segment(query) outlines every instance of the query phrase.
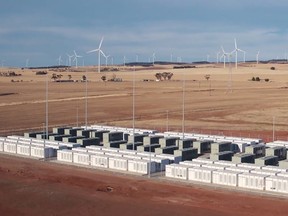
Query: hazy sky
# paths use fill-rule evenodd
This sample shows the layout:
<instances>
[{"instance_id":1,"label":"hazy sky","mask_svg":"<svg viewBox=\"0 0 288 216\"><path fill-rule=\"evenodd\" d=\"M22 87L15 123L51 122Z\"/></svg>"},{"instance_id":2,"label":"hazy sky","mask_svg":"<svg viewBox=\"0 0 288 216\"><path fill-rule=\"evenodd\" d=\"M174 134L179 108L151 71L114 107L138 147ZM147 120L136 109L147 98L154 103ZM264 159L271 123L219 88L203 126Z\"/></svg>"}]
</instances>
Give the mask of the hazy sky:
<instances>
[{"instance_id":1,"label":"hazy sky","mask_svg":"<svg viewBox=\"0 0 288 216\"><path fill-rule=\"evenodd\" d=\"M216 61L216 55L222 44L226 52L234 50L234 38L237 38L238 46L247 52L246 57L251 60L255 59L256 53L260 50L259 59L284 58L286 50L288 52L287 22L288 0L164 0L42 0L0 0L0 60L7 66L25 66L25 62L29 57L29 66L36 66L57 65L57 58L62 54L63 64L66 64L67 58L66 53L72 54L74 49L78 54L84 56L85 65L97 64L96 53L86 54L89 50L97 48L102 36L104 36L102 48L105 54L113 56L114 63L122 63L124 54L128 61L135 61L137 53L140 61L148 61L155 51L157 60L169 60L172 53L174 62L178 56L187 62L205 60L208 54L211 61ZM242 59L242 54L239 54L239 59ZM81 59L78 64L83 64Z\"/></svg>"}]
</instances>

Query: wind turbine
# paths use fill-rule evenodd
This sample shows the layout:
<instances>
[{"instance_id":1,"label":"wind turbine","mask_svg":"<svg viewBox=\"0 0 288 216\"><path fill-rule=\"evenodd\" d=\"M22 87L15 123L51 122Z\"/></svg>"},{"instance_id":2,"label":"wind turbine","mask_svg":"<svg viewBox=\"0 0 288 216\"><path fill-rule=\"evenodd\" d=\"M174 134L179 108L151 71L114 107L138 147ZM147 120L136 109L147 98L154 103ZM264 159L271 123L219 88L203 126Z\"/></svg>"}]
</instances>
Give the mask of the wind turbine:
<instances>
[{"instance_id":1,"label":"wind turbine","mask_svg":"<svg viewBox=\"0 0 288 216\"><path fill-rule=\"evenodd\" d=\"M123 64L125 68L127 58L126 57L125 55L123 58Z\"/></svg>"},{"instance_id":2,"label":"wind turbine","mask_svg":"<svg viewBox=\"0 0 288 216\"><path fill-rule=\"evenodd\" d=\"M228 56L229 59L230 53L225 52L224 48L222 47L224 46L221 46L222 54L223 55L219 58L222 59L223 57L224 61L223 60L224 64L224 69L226 66L226 57Z\"/></svg>"},{"instance_id":3,"label":"wind turbine","mask_svg":"<svg viewBox=\"0 0 288 216\"><path fill-rule=\"evenodd\" d=\"M81 58L83 56L77 55L77 54L75 50L74 51L74 60L72 61L75 61L76 65L76 69L78 66L78 58Z\"/></svg>"},{"instance_id":4,"label":"wind turbine","mask_svg":"<svg viewBox=\"0 0 288 216\"><path fill-rule=\"evenodd\" d=\"M244 53L244 63L245 61L245 54L246 52L238 48L236 38L234 39L235 49L230 53L235 53L235 67L237 70L238 62L238 51Z\"/></svg>"},{"instance_id":5,"label":"wind turbine","mask_svg":"<svg viewBox=\"0 0 288 216\"><path fill-rule=\"evenodd\" d=\"M97 49L92 50L87 52L87 53L98 52L98 73L102 72L100 71L100 67L101 61L100 63L101 59L101 52L103 56L103 53L101 49L101 48L103 41L104 37L102 37L102 38Z\"/></svg>"},{"instance_id":6,"label":"wind turbine","mask_svg":"<svg viewBox=\"0 0 288 216\"><path fill-rule=\"evenodd\" d=\"M62 59L61 55L56 59L58 62L58 66L60 66L62 61ZM29 60L28 59L28 61L29 61Z\"/></svg>"},{"instance_id":7,"label":"wind turbine","mask_svg":"<svg viewBox=\"0 0 288 216\"><path fill-rule=\"evenodd\" d=\"M152 62L154 66L156 56L155 51L152 55Z\"/></svg>"},{"instance_id":8,"label":"wind turbine","mask_svg":"<svg viewBox=\"0 0 288 216\"><path fill-rule=\"evenodd\" d=\"M104 57L106 61L105 64L107 68L108 62L108 58L111 56L109 55L106 56L104 53L104 52L101 51L101 53Z\"/></svg>"},{"instance_id":9,"label":"wind turbine","mask_svg":"<svg viewBox=\"0 0 288 216\"><path fill-rule=\"evenodd\" d=\"M218 65L219 61L219 55L222 53L220 51L216 53L217 59L216 63L217 62Z\"/></svg>"},{"instance_id":10,"label":"wind turbine","mask_svg":"<svg viewBox=\"0 0 288 216\"><path fill-rule=\"evenodd\" d=\"M29 59L26 59L26 68L28 68L29 64Z\"/></svg>"},{"instance_id":11,"label":"wind turbine","mask_svg":"<svg viewBox=\"0 0 288 216\"><path fill-rule=\"evenodd\" d=\"M68 56L69 62L69 66L71 66L71 60L73 57L73 55L70 56L69 54L65 54Z\"/></svg>"},{"instance_id":12,"label":"wind turbine","mask_svg":"<svg viewBox=\"0 0 288 216\"><path fill-rule=\"evenodd\" d=\"M256 55L256 61L258 65L259 62L259 57L260 51L258 51Z\"/></svg>"}]
</instances>

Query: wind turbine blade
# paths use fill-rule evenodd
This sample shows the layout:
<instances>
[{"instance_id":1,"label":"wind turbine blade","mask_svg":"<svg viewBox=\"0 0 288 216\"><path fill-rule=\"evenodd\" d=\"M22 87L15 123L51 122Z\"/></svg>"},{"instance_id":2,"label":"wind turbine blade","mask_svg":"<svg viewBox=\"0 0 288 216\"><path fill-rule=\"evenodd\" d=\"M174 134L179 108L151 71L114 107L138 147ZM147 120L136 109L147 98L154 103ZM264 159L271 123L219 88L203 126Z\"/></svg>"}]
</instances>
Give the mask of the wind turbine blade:
<instances>
[{"instance_id":1,"label":"wind turbine blade","mask_svg":"<svg viewBox=\"0 0 288 216\"><path fill-rule=\"evenodd\" d=\"M107 57L102 50L99 50L100 54L101 53L106 59Z\"/></svg>"},{"instance_id":2,"label":"wind turbine blade","mask_svg":"<svg viewBox=\"0 0 288 216\"><path fill-rule=\"evenodd\" d=\"M102 44L104 39L104 37L102 37L102 38L99 45L98 49L101 49Z\"/></svg>"},{"instance_id":3,"label":"wind turbine blade","mask_svg":"<svg viewBox=\"0 0 288 216\"><path fill-rule=\"evenodd\" d=\"M236 38L234 38L235 46L236 51L238 49L237 46Z\"/></svg>"},{"instance_id":4,"label":"wind turbine blade","mask_svg":"<svg viewBox=\"0 0 288 216\"><path fill-rule=\"evenodd\" d=\"M230 54L231 55L238 51L237 49L236 49L231 52L226 54Z\"/></svg>"},{"instance_id":5,"label":"wind turbine blade","mask_svg":"<svg viewBox=\"0 0 288 216\"><path fill-rule=\"evenodd\" d=\"M89 53L100 51L99 50L99 49L95 49L93 50L86 52Z\"/></svg>"}]
</instances>

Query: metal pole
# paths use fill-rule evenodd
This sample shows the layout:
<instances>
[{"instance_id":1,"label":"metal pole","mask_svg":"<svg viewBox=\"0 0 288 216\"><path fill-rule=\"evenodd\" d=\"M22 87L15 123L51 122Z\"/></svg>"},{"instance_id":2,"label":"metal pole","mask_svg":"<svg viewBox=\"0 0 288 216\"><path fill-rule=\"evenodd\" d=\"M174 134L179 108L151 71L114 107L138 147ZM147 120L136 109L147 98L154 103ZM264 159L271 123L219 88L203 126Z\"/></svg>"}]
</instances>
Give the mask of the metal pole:
<instances>
[{"instance_id":1,"label":"metal pole","mask_svg":"<svg viewBox=\"0 0 288 216\"><path fill-rule=\"evenodd\" d=\"M229 54L229 78L228 87L228 91L226 92L233 92L232 81L232 71L231 58L231 54Z\"/></svg>"},{"instance_id":2,"label":"metal pole","mask_svg":"<svg viewBox=\"0 0 288 216\"><path fill-rule=\"evenodd\" d=\"M168 133L169 129L169 110L166 110L166 130Z\"/></svg>"},{"instance_id":3,"label":"metal pole","mask_svg":"<svg viewBox=\"0 0 288 216\"><path fill-rule=\"evenodd\" d=\"M48 139L48 74L47 72L46 79L46 139Z\"/></svg>"},{"instance_id":4,"label":"metal pole","mask_svg":"<svg viewBox=\"0 0 288 216\"><path fill-rule=\"evenodd\" d=\"M133 88L132 99L132 103L133 109L132 107L133 112L132 110L133 114L133 150L135 150L135 145L134 147L135 143L135 67L134 65L133 76Z\"/></svg>"},{"instance_id":5,"label":"metal pole","mask_svg":"<svg viewBox=\"0 0 288 216\"><path fill-rule=\"evenodd\" d=\"M149 146L149 173L148 178L152 177L151 176L151 143Z\"/></svg>"},{"instance_id":6,"label":"metal pole","mask_svg":"<svg viewBox=\"0 0 288 216\"><path fill-rule=\"evenodd\" d=\"M183 73L183 84L182 89L183 87L182 98L182 138L184 141L185 126L185 73Z\"/></svg>"},{"instance_id":7,"label":"metal pole","mask_svg":"<svg viewBox=\"0 0 288 216\"><path fill-rule=\"evenodd\" d=\"M87 78L88 80L87 75L87 69L85 75L86 76L85 83L85 129L87 130L88 115L88 97L87 93L88 95L87 90Z\"/></svg>"},{"instance_id":8,"label":"metal pole","mask_svg":"<svg viewBox=\"0 0 288 216\"><path fill-rule=\"evenodd\" d=\"M272 128L273 132L271 133L273 133L272 140L274 143L275 139L275 116L273 116L273 124Z\"/></svg>"},{"instance_id":9,"label":"metal pole","mask_svg":"<svg viewBox=\"0 0 288 216\"><path fill-rule=\"evenodd\" d=\"M76 118L77 128L78 126L79 122L78 124L79 120L79 114L78 101L77 103L77 107L76 114Z\"/></svg>"}]
</instances>

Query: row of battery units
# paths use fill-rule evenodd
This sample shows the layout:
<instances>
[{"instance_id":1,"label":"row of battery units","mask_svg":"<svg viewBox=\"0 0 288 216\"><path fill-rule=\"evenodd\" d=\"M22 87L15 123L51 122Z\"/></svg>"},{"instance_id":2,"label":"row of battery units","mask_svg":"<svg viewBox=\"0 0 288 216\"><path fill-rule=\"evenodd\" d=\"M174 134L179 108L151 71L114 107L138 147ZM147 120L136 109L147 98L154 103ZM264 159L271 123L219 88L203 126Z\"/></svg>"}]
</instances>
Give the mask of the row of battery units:
<instances>
[{"instance_id":1,"label":"row of battery units","mask_svg":"<svg viewBox=\"0 0 288 216\"><path fill-rule=\"evenodd\" d=\"M288 194L288 173L284 168L282 172L278 171L274 171L270 169L271 166L264 167L258 166L260 167L253 166L254 164L249 168L250 164L239 164L236 166L230 166L210 164L203 164L184 161L177 164L171 164L166 166L165 176L171 178L178 179L195 182L213 184L251 189L266 191L272 191L280 193L284 193Z\"/></svg>"},{"instance_id":2,"label":"row of battery units","mask_svg":"<svg viewBox=\"0 0 288 216\"><path fill-rule=\"evenodd\" d=\"M56 155L56 149L55 149L51 147L47 147L36 145L29 144L31 145L26 144L22 144L10 142L1 142L0 140L0 152L4 152L12 154L20 155L25 156L29 156L39 158L46 158L55 157Z\"/></svg>"},{"instance_id":3,"label":"row of battery units","mask_svg":"<svg viewBox=\"0 0 288 216\"><path fill-rule=\"evenodd\" d=\"M149 157L148 155L140 157L131 155L127 155L123 154L121 156L117 153L111 153L106 152L105 154L100 154L100 152L79 152L76 150L57 150L57 160L62 162L71 163L89 166L97 168L98 167L118 170L123 171L133 172L141 174L146 174L158 172L165 170L165 166L172 162L168 158L164 158L156 157L153 155Z\"/></svg>"}]
</instances>

